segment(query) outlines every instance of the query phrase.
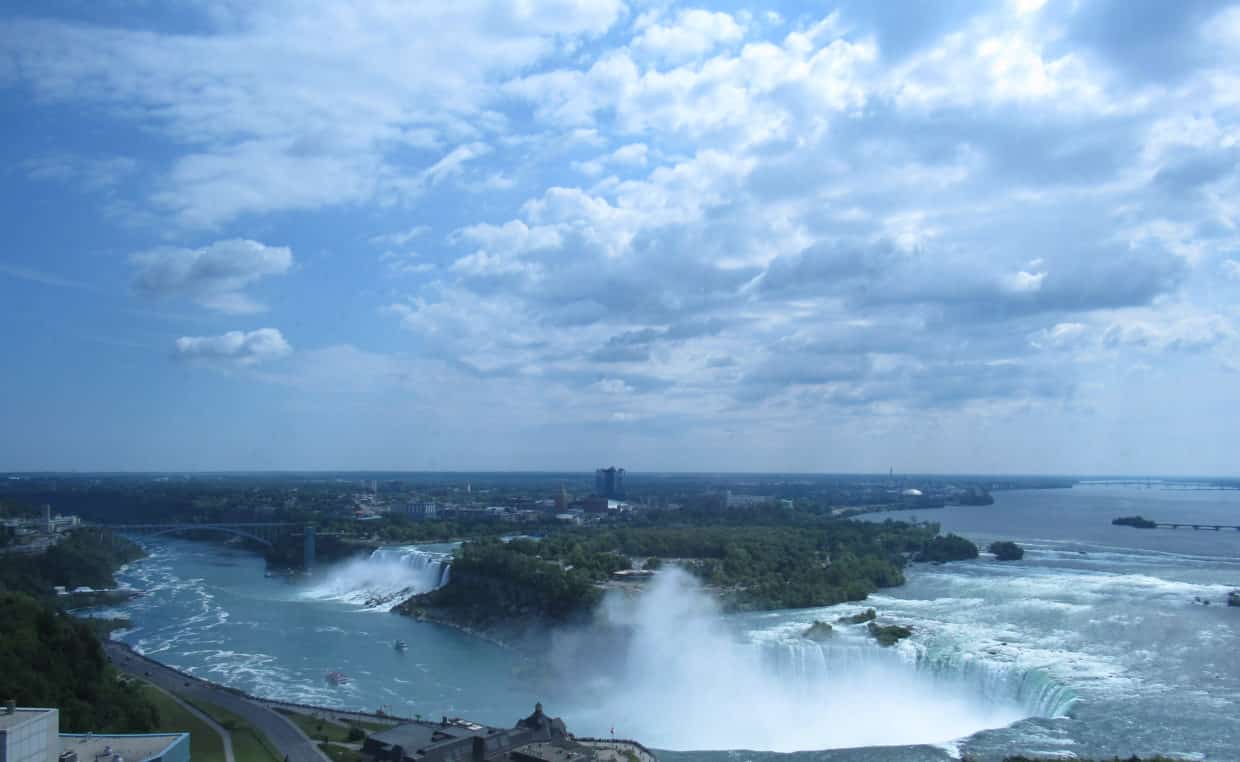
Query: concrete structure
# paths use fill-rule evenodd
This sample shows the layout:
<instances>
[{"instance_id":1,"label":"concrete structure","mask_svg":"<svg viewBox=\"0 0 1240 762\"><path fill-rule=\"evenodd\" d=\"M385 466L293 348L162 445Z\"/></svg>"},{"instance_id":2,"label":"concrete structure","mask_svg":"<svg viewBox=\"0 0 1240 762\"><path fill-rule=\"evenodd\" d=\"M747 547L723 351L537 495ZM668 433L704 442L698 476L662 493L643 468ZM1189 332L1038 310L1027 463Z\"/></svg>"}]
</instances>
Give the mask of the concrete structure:
<instances>
[{"instance_id":1,"label":"concrete structure","mask_svg":"<svg viewBox=\"0 0 1240 762\"><path fill-rule=\"evenodd\" d=\"M362 752L379 762L497 762L501 760L517 760L521 762L594 762L594 754L589 748L574 742L562 720L548 716L538 703L533 714L519 721L510 729L493 728L462 720L445 718L440 722L418 722L403 724L392 729L372 734L364 743Z\"/></svg>"},{"instance_id":2,"label":"concrete structure","mask_svg":"<svg viewBox=\"0 0 1240 762\"><path fill-rule=\"evenodd\" d=\"M0 762L47 762L55 760L60 751L58 737L59 731L58 710L53 708L17 708L10 700L0 714Z\"/></svg>"},{"instance_id":3,"label":"concrete structure","mask_svg":"<svg viewBox=\"0 0 1240 762\"><path fill-rule=\"evenodd\" d=\"M101 533L155 536L186 532L214 531L248 539L268 547L274 546L273 541L289 535L303 537L303 560L306 569L312 568L315 561L316 546L315 541L315 529L313 525L287 522L231 522L225 523L120 524L87 524L82 526Z\"/></svg>"},{"instance_id":4,"label":"concrete structure","mask_svg":"<svg viewBox=\"0 0 1240 762\"><path fill-rule=\"evenodd\" d=\"M124 762L191 762L190 738L188 733L158 733L154 734L60 734L58 752L58 762L104 762L120 760Z\"/></svg>"},{"instance_id":5,"label":"concrete structure","mask_svg":"<svg viewBox=\"0 0 1240 762\"><path fill-rule=\"evenodd\" d=\"M621 468L610 467L596 470L595 481L595 494L603 497L614 498L624 496L624 484L625 470Z\"/></svg>"},{"instance_id":6,"label":"concrete structure","mask_svg":"<svg viewBox=\"0 0 1240 762\"><path fill-rule=\"evenodd\" d=\"M11 700L0 712L0 762L191 762L189 733L125 734L59 734L59 711L54 708L17 708Z\"/></svg>"}]
</instances>

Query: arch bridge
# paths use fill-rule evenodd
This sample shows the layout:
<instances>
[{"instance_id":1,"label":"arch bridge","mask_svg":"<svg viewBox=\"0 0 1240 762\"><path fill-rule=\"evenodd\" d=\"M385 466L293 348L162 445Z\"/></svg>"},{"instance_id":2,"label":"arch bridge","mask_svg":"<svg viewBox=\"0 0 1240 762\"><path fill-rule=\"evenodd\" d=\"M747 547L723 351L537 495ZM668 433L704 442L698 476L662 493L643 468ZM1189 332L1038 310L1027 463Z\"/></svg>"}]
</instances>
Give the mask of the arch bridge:
<instances>
[{"instance_id":1,"label":"arch bridge","mask_svg":"<svg viewBox=\"0 0 1240 762\"><path fill-rule=\"evenodd\" d=\"M291 536L303 536L303 562L306 569L311 569L315 560L315 525L287 522L226 522L222 523L112 524L92 524L89 528L111 535L136 535L150 537L195 531L209 531L227 534L251 540L267 547L273 547L276 540Z\"/></svg>"}]
</instances>

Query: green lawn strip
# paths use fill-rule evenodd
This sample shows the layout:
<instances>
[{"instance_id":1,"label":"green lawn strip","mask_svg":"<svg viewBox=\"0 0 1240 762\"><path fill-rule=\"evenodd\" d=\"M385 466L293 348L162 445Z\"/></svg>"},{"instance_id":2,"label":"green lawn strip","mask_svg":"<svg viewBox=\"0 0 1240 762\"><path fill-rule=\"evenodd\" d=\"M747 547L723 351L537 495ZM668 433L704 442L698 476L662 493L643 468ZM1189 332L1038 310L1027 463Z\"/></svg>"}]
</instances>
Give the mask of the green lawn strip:
<instances>
[{"instance_id":1,"label":"green lawn strip","mask_svg":"<svg viewBox=\"0 0 1240 762\"><path fill-rule=\"evenodd\" d=\"M366 758L358 751L332 743L319 743L318 746L327 756L335 762L365 762Z\"/></svg>"},{"instance_id":2,"label":"green lawn strip","mask_svg":"<svg viewBox=\"0 0 1240 762\"><path fill-rule=\"evenodd\" d=\"M386 723L380 722L360 720L349 720L350 724L358 726L369 733L374 732L381 732L395 727L400 723L394 722L390 722Z\"/></svg>"},{"instance_id":3,"label":"green lawn strip","mask_svg":"<svg viewBox=\"0 0 1240 762\"><path fill-rule=\"evenodd\" d=\"M159 724L156 732L188 732L190 736L191 752L195 762L225 762L223 740L215 729L180 704L163 691L147 683L143 688L144 693L150 702L156 706L159 714Z\"/></svg>"},{"instance_id":4,"label":"green lawn strip","mask_svg":"<svg viewBox=\"0 0 1240 762\"><path fill-rule=\"evenodd\" d=\"M295 724L309 737L316 742L333 741L343 742L348 741L349 727L333 720L323 719L303 712L281 708L277 708L276 711L287 717Z\"/></svg>"},{"instance_id":5,"label":"green lawn strip","mask_svg":"<svg viewBox=\"0 0 1240 762\"><path fill-rule=\"evenodd\" d=\"M284 756L277 752L262 732L234 713L217 705L198 700L189 702L198 709L211 717L231 733L233 750L235 762L282 762Z\"/></svg>"}]
</instances>

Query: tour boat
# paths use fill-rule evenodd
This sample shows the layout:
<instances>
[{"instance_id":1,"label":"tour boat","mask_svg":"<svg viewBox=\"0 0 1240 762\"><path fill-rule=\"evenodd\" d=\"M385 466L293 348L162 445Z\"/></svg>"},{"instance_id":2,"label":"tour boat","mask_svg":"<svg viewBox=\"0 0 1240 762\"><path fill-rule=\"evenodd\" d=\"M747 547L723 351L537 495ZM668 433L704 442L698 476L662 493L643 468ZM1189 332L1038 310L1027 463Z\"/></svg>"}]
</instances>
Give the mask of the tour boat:
<instances>
[{"instance_id":1,"label":"tour boat","mask_svg":"<svg viewBox=\"0 0 1240 762\"><path fill-rule=\"evenodd\" d=\"M402 640L396 640L394 644L395 650L400 651L404 651L408 649L408 645L406 641Z\"/></svg>"}]
</instances>

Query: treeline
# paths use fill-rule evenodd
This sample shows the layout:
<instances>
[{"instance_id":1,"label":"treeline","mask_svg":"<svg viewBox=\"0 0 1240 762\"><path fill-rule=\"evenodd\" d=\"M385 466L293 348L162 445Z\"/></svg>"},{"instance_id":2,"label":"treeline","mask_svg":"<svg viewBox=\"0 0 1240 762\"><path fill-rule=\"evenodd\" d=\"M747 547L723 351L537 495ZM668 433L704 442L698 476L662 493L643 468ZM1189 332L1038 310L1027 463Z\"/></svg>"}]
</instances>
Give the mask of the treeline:
<instances>
[{"instance_id":1,"label":"treeline","mask_svg":"<svg viewBox=\"0 0 1240 762\"><path fill-rule=\"evenodd\" d=\"M697 526L653 528L626 528L558 533L539 542L519 545L517 549L579 569L584 568L597 579L609 576L617 568L627 568L629 556L675 559L704 582L721 589L726 605L741 609L806 608L862 599L879 588L896 586L904 582L902 570L908 556L919 552L935 537L936 528L894 522L874 523L843 521L828 521L796 526Z\"/></svg>"},{"instance_id":2,"label":"treeline","mask_svg":"<svg viewBox=\"0 0 1240 762\"><path fill-rule=\"evenodd\" d=\"M101 646L89 626L26 594L0 591L0 696L16 699L19 706L54 707L60 710L61 732L148 732L158 725L158 713L135 686L120 680L108 662Z\"/></svg>"},{"instance_id":3,"label":"treeline","mask_svg":"<svg viewBox=\"0 0 1240 762\"><path fill-rule=\"evenodd\" d=\"M477 625L512 614L537 614L559 620L593 604L599 597L599 585L618 570L631 568L634 558L646 558L645 567L654 569L671 559L717 590L729 608L752 610L813 607L862 600L878 589L903 584L903 568L911 557L938 559L978 552L971 542L955 536L937 538L937 526L833 520L806 521L781 517L777 525L733 524L734 515L715 525L621 527L561 530L540 540L520 538L507 542L486 539L463 544L454 563L451 582L440 590L412 599L408 609L443 606L475 609Z\"/></svg>"},{"instance_id":4,"label":"treeline","mask_svg":"<svg viewBox=\"0 0 1240 762\"><path fill-rule=\"evenodd\" d=\"M450 583L436 591L413 598L403 610L408 614L423 606L444 606L473 611L471 618L474 624L487 625L494 621L532 616L554 620L564 620L598 602L599 592L594 583L600 580L601 570L567 567L529 552L528 546L536 544L526 539L507 543L498 540L482 540L464 543L453 562Z\"/></svg>"},{"instance_id":5,"label":"treeline","mask_svg":"<svg viewBox=\"0 0 1240 762\"><path fill-rule=\"evenodd\" d=\"M114 586L113 570L144 555L138 545L117 536L114 541L104 541L89 531L78 530L41 554L8 554L0 557L0 590L17 591L40 597L51 595L53 586L107 588Z\"/></svg>"}]
</instances>

